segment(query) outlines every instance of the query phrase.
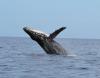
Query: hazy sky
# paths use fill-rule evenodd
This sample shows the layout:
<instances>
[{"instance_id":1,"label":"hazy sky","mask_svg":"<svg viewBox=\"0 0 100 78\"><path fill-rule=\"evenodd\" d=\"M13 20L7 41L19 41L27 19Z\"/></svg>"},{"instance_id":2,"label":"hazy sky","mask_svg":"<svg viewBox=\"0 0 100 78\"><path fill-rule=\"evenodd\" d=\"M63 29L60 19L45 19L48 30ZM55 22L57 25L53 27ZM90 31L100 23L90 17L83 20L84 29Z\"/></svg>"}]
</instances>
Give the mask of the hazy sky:
<instances>
[{"instance_id":1,"label":"hazy sky","mask_svg":"<svg viewBox=\"0 0 100 78\"><path fill-rule=\"evenodd\" d=\"M0 0L0 36L27 36L25 32L21 29L25 26L31 26L36 29L39 29L48 33L50 33L56 29L60 27L65 26L67 27L67 29L61 33L58 37L75 38L99 38L100 40L100 0Z\"/></svg>"}]
</instances>

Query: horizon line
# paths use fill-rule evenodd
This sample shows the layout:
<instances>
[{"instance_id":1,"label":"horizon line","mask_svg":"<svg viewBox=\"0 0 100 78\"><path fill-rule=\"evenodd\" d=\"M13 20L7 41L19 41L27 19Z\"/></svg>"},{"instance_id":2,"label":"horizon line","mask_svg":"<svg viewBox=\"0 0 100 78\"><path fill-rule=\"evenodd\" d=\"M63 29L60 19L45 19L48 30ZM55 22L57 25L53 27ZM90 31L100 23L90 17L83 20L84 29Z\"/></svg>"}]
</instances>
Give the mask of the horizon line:
<instances>
[{"instance_id":1,"label":"horizon line","mask_svg":"<svg viewBox=\"0 0 100 78\"><path fill-rule=\"evenodd\" d=\"M68 37L70 38L66 37L56 37L55 39L60 38L64 39L62 38L69 39L98 39L99 41L100 38L83 38L79 37L81 38L75 37ZM6 37L11 38L29 38L29 36L0 36L0 38L8 38Z\"/></svg>"}]
</instances>

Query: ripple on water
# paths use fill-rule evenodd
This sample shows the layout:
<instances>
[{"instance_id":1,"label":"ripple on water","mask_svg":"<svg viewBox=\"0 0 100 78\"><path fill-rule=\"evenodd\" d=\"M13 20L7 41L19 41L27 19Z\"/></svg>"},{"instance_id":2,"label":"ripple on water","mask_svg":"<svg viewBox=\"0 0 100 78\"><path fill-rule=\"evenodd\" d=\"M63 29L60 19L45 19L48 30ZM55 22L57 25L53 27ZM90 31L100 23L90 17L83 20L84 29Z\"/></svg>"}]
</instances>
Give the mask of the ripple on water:
<instances>
[{"instance_id":1,"label":"ripple on water","mask_svg":"<svg viewBox=\"0 0 100 78\"><path fill-rule=\"evenodd\" d=\"M0 50L1 49L4 47L0 46Z\"/></svg>"},{"instance_id":2,"label":"ripple on water","mask_svg":"<svg viewBox=\"0 0 100 78\"><path fill-rule=\"evenodd\" d=\"M71 49L72 53L72 54L76 54L75 58L70 56L56 55L49 55L47 54L36 44L25 38L7 38L3 39L3 37L0 42L0 78L100 78L100 40L88 40L66 39L61 39L58 41L65 44L61 44L66 48L67 48ZM7 42L5 43L1 43L5 41ZM91 43L95 43L95 47L93 44Z\"/></svg>"}]
</instances>

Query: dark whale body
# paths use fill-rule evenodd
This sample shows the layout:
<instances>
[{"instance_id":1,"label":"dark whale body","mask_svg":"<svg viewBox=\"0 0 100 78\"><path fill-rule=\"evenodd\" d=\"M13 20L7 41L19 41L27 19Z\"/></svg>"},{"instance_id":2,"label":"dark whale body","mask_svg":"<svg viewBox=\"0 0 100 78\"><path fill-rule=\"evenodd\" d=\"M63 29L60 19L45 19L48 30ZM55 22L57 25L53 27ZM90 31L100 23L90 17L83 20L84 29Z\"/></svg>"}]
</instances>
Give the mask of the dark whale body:
<instances>
[{"instance_id":1,"label":"dark whale body","mask_svg":"<svg viewBox=\"0 0 100 78\"><path fill-rule=\"evenodd\" d=\"M67 27L62 27L59 29L55 31L51 34L49 36L46 34L40 31L32 29L33 28L28 27L24 27L23 29L31 38L31 39L36 41L44 50L47 54L57 54L58 55L62 54L66 54L66 50L58 43L53 39L62 31Z\"/></svg>"}]
</instances>

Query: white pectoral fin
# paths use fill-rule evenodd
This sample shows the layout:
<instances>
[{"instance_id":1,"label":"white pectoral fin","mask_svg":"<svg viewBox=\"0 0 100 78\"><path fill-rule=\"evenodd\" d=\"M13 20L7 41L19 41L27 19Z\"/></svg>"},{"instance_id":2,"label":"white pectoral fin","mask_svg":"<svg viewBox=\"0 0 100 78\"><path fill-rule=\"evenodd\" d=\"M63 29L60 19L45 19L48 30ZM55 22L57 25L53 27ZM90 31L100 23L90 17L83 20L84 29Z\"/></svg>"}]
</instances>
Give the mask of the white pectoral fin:
<instances>
[{"instance_id":1,"label":"white pectoral fin","mask_svg":"<svg viewBox=\"0 0 100 78\"><path fill-rule=\"evenodd\" d=\"M56 30L52 33L51 33L49 37L50 39L54 39L59 33L65 29L66 29L66 27L62 27Z\"/></svg>"}]
</instances>

